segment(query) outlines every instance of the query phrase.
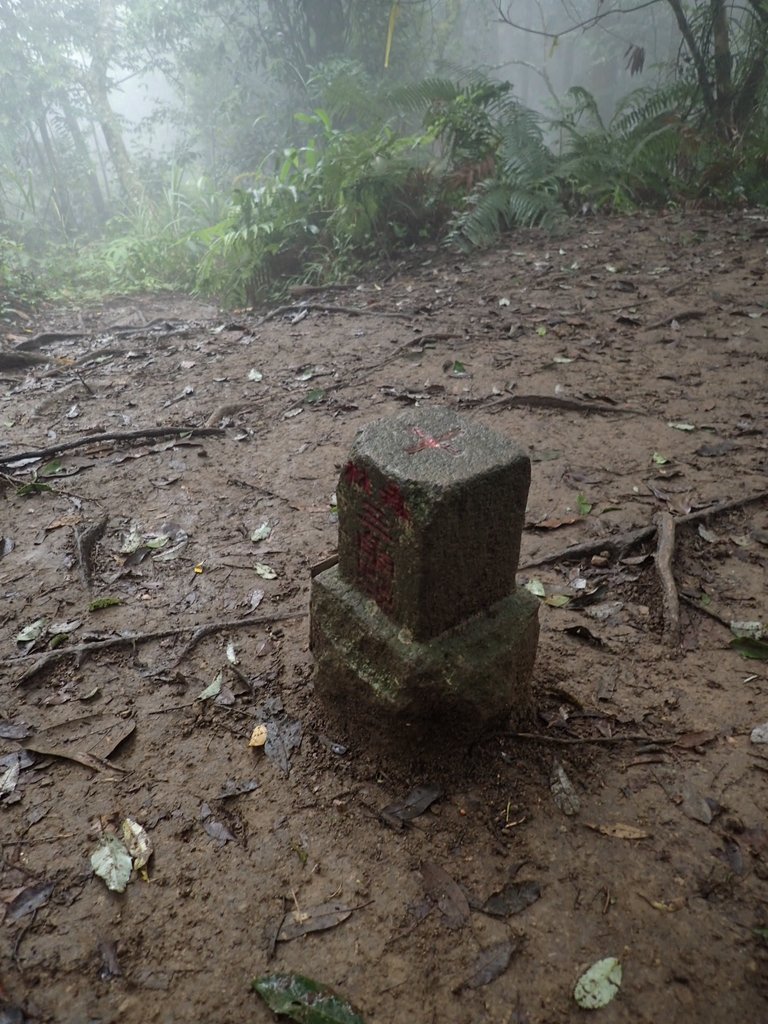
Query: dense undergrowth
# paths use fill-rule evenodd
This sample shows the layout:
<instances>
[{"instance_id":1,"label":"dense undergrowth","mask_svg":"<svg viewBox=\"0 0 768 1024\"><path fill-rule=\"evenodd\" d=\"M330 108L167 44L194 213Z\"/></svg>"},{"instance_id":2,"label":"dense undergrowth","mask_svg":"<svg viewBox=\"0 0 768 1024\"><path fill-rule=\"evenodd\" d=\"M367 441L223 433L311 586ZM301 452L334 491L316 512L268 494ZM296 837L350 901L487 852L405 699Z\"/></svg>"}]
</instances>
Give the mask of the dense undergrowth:
<instances>
[{"instance_id":1,"label":"dense undergrowth","mask_svg":"<svg viewBox=\"0 0 768 1024\"><path fill-rule=\"evenodd\" d=\"M521 105L508 85L472 75L458 81L435 78L373 96L365 89L295 118L302 142L269 155L259 168L239 178L230 192L179 167L168 168L163 185L147 190L111 222L98 240L70 239L48 247L22 244L23 233L8 225L0 238L0 304L34 300L43 292L82 299L105 293L171 289L195 292L229 305L257 304L280 294L290 282L318 283L351 280L367 263L391 260L407 248L438 239L465 249L489 245L514 226L551 225L577 212L628 212L639 208L697 204L768 204L768 110L758 103L743 130L725 135L704 115L694 83L679 81L670 87L631 94L607 124L587 90L573 87L555 115L546 118Z\"/></svg>"}]
</instances>

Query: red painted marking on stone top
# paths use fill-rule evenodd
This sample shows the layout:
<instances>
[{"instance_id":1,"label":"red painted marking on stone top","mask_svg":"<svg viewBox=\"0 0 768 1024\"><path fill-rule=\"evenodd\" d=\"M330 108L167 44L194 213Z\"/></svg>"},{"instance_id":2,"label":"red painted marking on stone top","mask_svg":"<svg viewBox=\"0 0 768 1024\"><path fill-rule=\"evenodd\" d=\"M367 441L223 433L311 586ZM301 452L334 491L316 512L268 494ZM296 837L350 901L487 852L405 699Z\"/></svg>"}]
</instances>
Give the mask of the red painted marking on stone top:
<instances>
[{"instance_id":1,"label":"red painted marking on stone top","mask_svg":"<svg viewBox=\"0 0 768 1024\"><path fill-rule=\"evenodd\" d=\"M436 437L429 435L418 427L411 427L411 432L417 439L413 445L408 446L403 450L409 455L428 450L440 450L457 457L462 452L449 442L461 433L461 428L455 428Z\"/></svg>"}]
</instances>

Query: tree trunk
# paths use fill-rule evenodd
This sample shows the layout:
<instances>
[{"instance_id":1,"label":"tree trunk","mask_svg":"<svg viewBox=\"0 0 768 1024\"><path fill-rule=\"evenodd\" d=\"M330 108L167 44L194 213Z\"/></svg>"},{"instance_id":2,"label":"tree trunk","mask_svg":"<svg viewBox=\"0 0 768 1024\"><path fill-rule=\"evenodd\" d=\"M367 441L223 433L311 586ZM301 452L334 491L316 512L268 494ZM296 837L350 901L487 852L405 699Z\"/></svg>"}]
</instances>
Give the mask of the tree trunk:
<instances>
[{"instance_id":1,"label":"tree trunk","mask_svg":"<svg viewBox=\"0 0 768 1024\"><path fill-rule=\"evenodd\" d=\"M134 203L144 196L143 185L135 172L131 158L125 143L119 121L109 103L109 80L108 71L112 53L111 40L117 31L114 0L102 0L98 13L99 21L93 39L91 66L86 73L85 86L92 105L94 117L98 122L119 183L124 196Z\"/></svg>"},{"instance_id":2,"label":"tree trunk","mask_svg":"<svg viewBox=\"0 0 768 1024\"><path fill-rule=\"evenodd\" d=\"M37 126L43 151L48 168L48 174L51 185L51 192L61 225L66 232L72 225L72 211L71 202L67 186L60 172L58 161L50 136L46 116L42 114L37 121Z\"/></svg>"},{"instance_id":3,"label":"tree trunk","mask_svg":"<svg viewBox=\"0 0 768 1024\"><path fill-rule=\"evenodd\" d=\"M88 182L93 208L100 227L107 221L107 209L90 153L78 119L67 94L63 93L58 99L61 106L70 136Z\"/></svg>"},{"instance_id":4,"label":"tree trunk","mask_svg":"<svg viewBox=\"0 0 768 1024\"><path fill-rule=\"evenodd\" d=\"M707 113L714 118L716 114L716 108L715 97L709 77L705 61L696 41L690 24L683 9L681 0L667 0L674 13L680 31L693 61L699 86Z\"/></svg>"},{"instance_id":5,"label":"tree trunk","mask_svg":"<svg viewBox=\"0 0 768 1024\"><path fill-rule=\"evenodd\" d=\"M732 137L733 132L732 106L733 102L732 75L732 58L730 50L728 15L724 0L711 0L714 55L715 85L715 111L718 131L726 138Z\"/></svg>"}]
</instances>

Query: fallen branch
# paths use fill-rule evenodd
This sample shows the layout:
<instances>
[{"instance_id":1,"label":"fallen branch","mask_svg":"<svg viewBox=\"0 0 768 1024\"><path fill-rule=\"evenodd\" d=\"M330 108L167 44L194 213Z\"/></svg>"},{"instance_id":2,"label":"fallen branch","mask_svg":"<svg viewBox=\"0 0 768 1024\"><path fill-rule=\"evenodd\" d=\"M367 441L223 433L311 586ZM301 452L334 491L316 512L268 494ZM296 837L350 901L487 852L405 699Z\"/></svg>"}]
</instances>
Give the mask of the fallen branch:
<instances>
[{"instance_id":1,"label":"fallen branch","mask_svg":"<svg viewBox=\"0 0 768 1024\"><path fill-rule=\"evenodd\" d=\"M87 435L69 442L64 442L41 449L21 452L0 458L0 466L7 466L15 462L27 459L46 458L89 445L117 441L147 440L168 437L196 437L221 435L225 433L224 429L211 427L196 428L195 427L179 427L157 428L120 432L109 432Z\"/></svg>"},{"instance_id":2,"label":"fallen branch","mask_svg":"<svg viewBox=\"0 0 768 1024\"><path fill-rule=\"evenodd\" d=\"M613 745L623 743L641 743L665 745L675 744L677 737L657 737L633 734L617 736L585 737L560 737L534 733L522 732L503 732L495 734L487 739L500 737L535 741L559 745L571 745L596 744Z\"/></svg>"},{"instance_id":3,"label":"fallen branch","mask_svg":"<svg viewBox=\"0 0 768 1024\"><path fill-rule=\"evenodd\" d=\"M623 406L614 406L609 404L588 402L577 399L545 395L509 395L490 402L485 407L489 413L495 413L507 408L519 407L532 408L551 408L588 414L639 414L641 410Z\"/></svg>"},{"instance_id":4,"label":"fallen branch","mask_svg":"<svg viewBox=\"0 0 768 1024\"><path fill-rule=\"evenodd\" d=\"M413 318L410 314L395 312L388 312L375 309L363 309L356 307L322 304L311 302L302 302L278 307L266 314L255 323L256 328L268 322L290 313L311 312L320 312L344 314L351 316L375 316L409 320Z\"/></svg>"},{"instance_id":5,"label":"fallen branch","mask_svg":"<svg viewBox=\"0 0 768 1024\"><path fill-rule=\"evenodd\" d=\"M28 369L34 366L48 363L49 359L46 357L19 351L14 350L10 351L0 351L0 371L8 371Z\"/></svg>"},{"instance_id":6,"label":"fallen branch","mask_svg":"<svg viewBox=\"0 0 768 1024\"><path fill-rule=\"evenodd\" d=\"M195 627L191 625L154 631L110 637L102 640L86 642L68 647L59 647L42 655L14 681L14 685L21 686L28 682L47 667L69 657L76 657L80 662L83 656L119 647L135 646L149 642L182 635L195 630L196 643L204 635L226 629L236 629L262 625L269 625L305 617L307 613L303 610L289 613L214 622ZM18 659L5 660L4 665L13 665Z\"/></svg>"},{"instance_id":7,"label":"fallen branch","mask_svg":"<svg viewBox=\"0 0 768 1024\"><path fill-rule=\"evenodd\" d=\"M678 648L680 639L680 618L679 599L672 567L675 543L675 520L669 512L663 511L658 514L656 521L658 540L655 562L662 588L664 636L670 646Z\"/></svg>"},{"instance_id":8,"label":"fallen branch","mask_svg":"<svg viewBox=\"0 0 768 1024\"><path fill-rule=\"evenodd\" d=\"M606 551L613 555L622 554L646 540L653 538L658 530L654 524L612 537L608 537L573 545L559 552L524 564L518 567L522 570L554 564L562 560L579 559ZM768 498L768 490L764 490L753 495L717 503L676 518L676 525L698 521L758 502Z\"/></svg>"},{"instance_id":9,"label":"fallen branch","mask_svg":"<svg viewBox=\"0 0 768 1024\"><path fill-rule=\"evenodd\" d=\"M695 310L684 311L664 317L664 318L653 323L645 326L644 330L651 330L656 329L670 325L674 321L680 323L689 320L703 318L706 314L705 310Z\"/></svg>"},{"instance_id":10,"label":"fallen branch","mask_svg":"<svg viewBox=\"0 0 768 1024\"><path fill-rule=\"evenodd\" d=\"M301 284L293 285L289 286L288 291L292 298L299 299L309 295L314 295L334 291L340 291L351 290L355 285L347 284L332 283L319 285Z\"/></svg>"},{"instance_id":11,"label":"fallen branch","mask_svg":"<svg viewBox=\"0 0 768 1024\"><path fill-rule=\"evenodd\" d=\"M24 340L15 346L15 351L32 351L60 341L80 340L90 335L80 332L43 332Z\"/></svg>"}]
</instances>

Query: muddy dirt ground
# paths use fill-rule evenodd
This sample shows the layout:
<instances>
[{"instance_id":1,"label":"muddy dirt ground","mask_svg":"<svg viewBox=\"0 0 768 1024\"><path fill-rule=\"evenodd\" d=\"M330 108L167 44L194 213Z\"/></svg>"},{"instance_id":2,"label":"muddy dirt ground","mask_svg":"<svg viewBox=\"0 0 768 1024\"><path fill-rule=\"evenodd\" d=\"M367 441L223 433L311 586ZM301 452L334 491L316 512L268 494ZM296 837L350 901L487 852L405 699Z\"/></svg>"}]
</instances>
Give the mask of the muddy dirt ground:
<instances>
[{"instance_id":1,"label":"muddy dirt ground","mask_svg":"<svg viewBox=\"0 0 768 1024\"><path fill-rule=\"evenodd\" d=\"M752 731L768 720L768 665L733 648L730 622L766 622L767 484L768 216L747 212L580 220L556 237L521 232L495 252L464 256L425 249L357 286L299 297L282 311L224 311L178 295L117 299L96 309L52 310L6 323L0 370L0 805L3 1022L268 1022L273 1014L249 988L253 977L295 971L335 987L370 1024L559 1024L583 1018L572 994L578 975L601 957L619 957L624 977L615 999L597 1014L605 1023L768 1021L768 750ZM518 580L543 596L535 685L538 713L522 736L493 735L466 751L457 720L441 757L385 757L325 714L314 697L307 617L311 568L335 552L335 483L358 428L413 403L457 408L527 449L534 469ZM128 817L145 829L154 854L120 894L94 874L90 855ZM442 794L403 827L380 812L423 784ZM268 748L248 746L253 729L268 726ZM674 547L653 557L672 517ZM295 937L307 923L334 926Z\"/></svg>"}]
</instances>

